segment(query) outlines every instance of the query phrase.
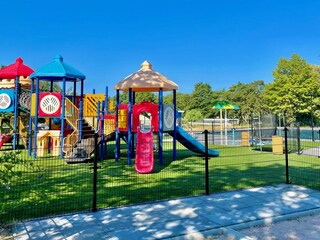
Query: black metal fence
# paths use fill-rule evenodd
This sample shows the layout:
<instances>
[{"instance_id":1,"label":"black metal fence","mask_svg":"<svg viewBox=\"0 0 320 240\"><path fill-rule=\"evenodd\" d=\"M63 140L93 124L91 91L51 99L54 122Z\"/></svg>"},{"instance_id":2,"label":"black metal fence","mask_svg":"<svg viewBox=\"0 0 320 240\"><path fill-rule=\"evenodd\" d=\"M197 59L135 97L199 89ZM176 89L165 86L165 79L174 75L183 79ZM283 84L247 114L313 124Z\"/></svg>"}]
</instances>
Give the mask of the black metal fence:
<instances>
[{"instance_id":1,"label":"black metal fence","mask_svg":"<svg viewBox=\"0 0 320 240\"><path fill-rule=\"evenodd\" d=\"M125 141L121 141L120 157L119 161L115 161L115 141L110 141L105 144L101 142L101 136L86 136L90 139L64 150L70 156L62 158L51 148L46 145L43 149L38 149L36 158L28 155L28 151L24 149L12 151L9 146L3 146L0 152L1 158L15 158L24 160L13 168L14 177L0 186L0 222L6 222L83 211L95 211L99 209L157 201L188 196L193 196L252 187L281 183L292 183L320 189L319 141L307 138L300 128L296 127L277 130L278 143L274 139L258 138L250 133L250 129L235 129L222 133L215 131L188 132L193 137L187 140L202 143L201 154L198 149L187 149L183 143L177 142L177 159L173 162L173 141L171 136L165 134L163 138L163 163L159 164L157 139L155 136L153 146L154 168L151 174L138 174L135 169L135 161L130 165L127 160L128 149ZM219 152L219 157L210 157L210 150L215 150ZM88 156L83 156L81 149L86 149ZM6 165L2 161L1 171L5 171ZM265 129L261 133L266 132L271 130ZM25 140L21 139L21 145Z\"/></svg>"}]
</instances>

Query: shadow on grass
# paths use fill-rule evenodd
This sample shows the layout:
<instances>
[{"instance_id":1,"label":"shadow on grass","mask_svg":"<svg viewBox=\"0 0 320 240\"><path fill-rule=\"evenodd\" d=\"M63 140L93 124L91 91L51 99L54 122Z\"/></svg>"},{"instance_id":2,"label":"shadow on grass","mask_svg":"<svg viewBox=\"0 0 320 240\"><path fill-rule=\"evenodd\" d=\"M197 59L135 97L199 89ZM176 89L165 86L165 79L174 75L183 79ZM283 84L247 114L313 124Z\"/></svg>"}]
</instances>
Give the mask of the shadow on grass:
<instances>
[{"instance_id":1,"label":"shadow on grass","mask_svg":"<svg viewBox=\"0 0 320 240\"><path fill-rule=\"evenodd\" d=\"M187 196L201 195L205 193L205 162L201 156L195 156L192 152L185 150L178 151L177 160L172 162L172 151L164 151L164 162L161 166L157 161L154 173L150 174L136 174L133 161L131 166L127 164L126 152L122 150L120 161L115 162L110 148L107 157L112 159L99 161L97 189L97 198L98 208L106 208L154 201ZM62 159L42 160L37 159L35 162L42 165L42 170L38 172L24 172L23 176L8 186L0 188L0 222L10 222L14 220L27 219L80 211L88 211L92 209L93 193L93 163L67 165ZM227 157L223 151L220 158L211 159L209 163L210 192L217 192L234 190L245 188L269 185L285 182L285 169L283 157L278 158L271 154L262 154L256 155L248 150L239 149L240 157L234 154ZM302 159L299 155L293 157L299 160L292 161L290 169L291 177L294 183L306 185L311 184L313 188L320 188L320 170L310 158L304 158L304 164L298 161Z\"/></svg>"}]
</instances>

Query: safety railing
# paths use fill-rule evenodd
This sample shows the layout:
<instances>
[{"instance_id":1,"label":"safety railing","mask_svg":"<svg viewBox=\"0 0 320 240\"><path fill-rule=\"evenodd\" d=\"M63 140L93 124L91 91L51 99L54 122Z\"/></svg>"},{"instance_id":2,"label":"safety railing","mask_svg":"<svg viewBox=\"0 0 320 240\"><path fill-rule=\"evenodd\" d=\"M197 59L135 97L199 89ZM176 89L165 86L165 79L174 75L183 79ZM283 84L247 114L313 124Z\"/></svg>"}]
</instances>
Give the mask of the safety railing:
<instances>
[{"instance_id":1,"label":"safety railing","mask_svg":"<svg viewBox=\"0 0 320 240\"><path fill-rule=\"evenodd\" d=\"M84 117L93 117L97 116L98 101L99 102L101 102L105 100L105 95L103 94L85 94L83 101L83 109Z\"/></svg>"},{"instance_id":2,"label":"safety railing","mask_svg":"<svg viewBox=\"0 0 320 240\"><path fill-rule=\"evenodd\" d=\"M65 100L65 112L66 110L65 118L70 125L71 125L74 130L78 130L78 127L77 122L79 118L80 115L79 110L67 97Z\"/></svg>"}]
</instances>

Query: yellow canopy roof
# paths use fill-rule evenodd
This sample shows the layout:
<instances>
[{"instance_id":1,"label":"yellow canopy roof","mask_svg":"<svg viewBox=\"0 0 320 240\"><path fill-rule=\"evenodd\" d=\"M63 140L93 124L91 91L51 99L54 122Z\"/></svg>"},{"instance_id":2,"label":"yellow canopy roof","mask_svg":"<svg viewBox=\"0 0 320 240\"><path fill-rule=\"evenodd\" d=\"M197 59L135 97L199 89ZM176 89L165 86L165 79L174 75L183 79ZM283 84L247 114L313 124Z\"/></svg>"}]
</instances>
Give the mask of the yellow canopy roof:
<instances>
[{"instance_id":1,"label":"yellow canopy roof","mask_svg":"<svg viewBox=\"0 0 320 240\"><path fill-rule=\"evenodd\" d=\"M165 91L176 90L178 89L178 85L161 74L157 72L152 69L152 64L147 61L144 61L141 66L140 70L130 75L121 81L117 83L114 87L115 91L116 90L128 91L130 87L134 92L154 92L159 91L161 87Z\"/></svg>"}]
</instances>

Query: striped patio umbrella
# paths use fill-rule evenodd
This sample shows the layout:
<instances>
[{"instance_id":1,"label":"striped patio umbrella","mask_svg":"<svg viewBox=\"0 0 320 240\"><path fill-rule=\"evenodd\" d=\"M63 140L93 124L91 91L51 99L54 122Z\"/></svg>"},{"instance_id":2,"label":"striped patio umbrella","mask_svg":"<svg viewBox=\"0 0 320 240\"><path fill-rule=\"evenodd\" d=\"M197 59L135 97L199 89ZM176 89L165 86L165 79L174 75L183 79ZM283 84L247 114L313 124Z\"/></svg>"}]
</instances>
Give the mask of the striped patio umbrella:
<instances>
[{"instance_id":1,"label":"striped patio umbrella","mask_svg":"<svg viewBox=\"0 0 320 240\"><path fill-rule=\"evenodd\" d=\"M225 143L227 146L227 127L226 129L227 123L227 109L238 110L239 110L239 107L236 105L230 103L229 101L225 100L216 100L212 102L213 106L213 109L220 109L220 132L221 144L223 144L222 129L222 109L226 110L225 111L225 119L224 123L225 131Z\"/></svg>"}]
</instances>

